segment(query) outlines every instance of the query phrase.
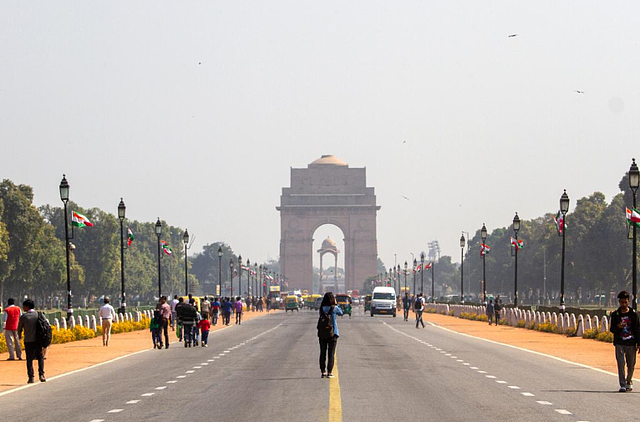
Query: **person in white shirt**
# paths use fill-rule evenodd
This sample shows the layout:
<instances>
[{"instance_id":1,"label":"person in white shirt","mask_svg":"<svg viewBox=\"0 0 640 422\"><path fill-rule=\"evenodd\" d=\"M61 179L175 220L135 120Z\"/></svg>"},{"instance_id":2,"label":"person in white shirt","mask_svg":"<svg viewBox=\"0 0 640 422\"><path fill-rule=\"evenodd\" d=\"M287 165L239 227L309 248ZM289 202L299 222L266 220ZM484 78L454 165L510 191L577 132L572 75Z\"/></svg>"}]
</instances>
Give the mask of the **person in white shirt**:
<instances>
[{"instance_id":1,"label":"person in white shirt","mask_svg":"<svg viewBox=\"0 0 640 422\"><path fill-rule=\"evenodd\" d=\"M171 327L173 331L175 331L176 319L177 315L176 306L178 303L178 296L176 295L175 294L173 299L170 303L171 313Z\"/></svg>"},{"instance_id":2,"label":"person in white shirt","mask_svg":"<svg viewBox=\"0 0 640 422\"><path fill-rule=\"evenodd\" d=\"M115 317L115 311L113 307L108 303L110 302L109 298L105 297L104 300L104 305L100 309L98 315L101 321L102 329L103 331L102 336L103 342L103 346L107 346L109 345L111 330L112 321Z\"/></svg>"}]
</instances>

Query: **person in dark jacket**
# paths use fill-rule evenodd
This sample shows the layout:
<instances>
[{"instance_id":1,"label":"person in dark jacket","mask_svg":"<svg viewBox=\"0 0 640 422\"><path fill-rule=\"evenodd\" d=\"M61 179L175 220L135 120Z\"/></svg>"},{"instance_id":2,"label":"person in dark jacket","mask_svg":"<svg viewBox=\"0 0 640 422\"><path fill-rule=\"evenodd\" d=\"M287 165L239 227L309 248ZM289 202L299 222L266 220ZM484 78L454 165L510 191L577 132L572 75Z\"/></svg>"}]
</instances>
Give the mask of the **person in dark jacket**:
<instances>
[{"instance_id":1,"label":"person in dark jacket","mask_svg":"<svg viewBox=\"0 0 640 422\"><path fill-rule=\"evenodd\" d=\"M26 363L28 375L28 383L34 383L34 377L33 360L37 358L38 362L39 381L46 382L44 367L44 357L42 347L37 340L37 334L38 314L35 310L35 305L33 300L28 299L23 302L23 308L24 314L20 317L18 327L18 337L20 338L24 330L24 340L26 355Z\"/></svg>"},{"instance_id":2,"label":"person in dark jacket","mask_svg":"<svg viewBox=\"0 0 640 422\"><path fill-rule=\"evenodd\" d=\"M614 343L620 387L619 392L633 391L633 376L636 359L636 352L640 353L640 327L638 317L635 311L629 307L629 292L623 291L618 294L619 308L611 314L611 321L610 330L614 335ZM625 375L625 359L626 361L627 370Z\"/></svg>"},{"instance_id":3,"label":"person in dark jacket","mask_svg":"<svg viewBox=\"0 0 640 422\"><path fill-rule=\"evenodd\" d=\"M321 378L333 378L332 370L334 366L335 352L337 341L339 337L339 333L337 324L336 315L343 315L342 309L338 306L335 298L332 292L326 292L323 298L319 312L320 316L325 315L330 316L333 330L333 336L328 338L321 337L320 331L318 332L320 348L320 355L319 362L322 375Z\"/></svg>"},{"instance_id":4,"label":"person in dark jacket","mask_svg":"<svg viewBox=\"0 0 640 422\"><path fill-rule=\"evenodd\" d=\"M197 309L191 303L187 303L182 306L181 310L182 326L183 326L184 342L185 347L191 347L193 341L195 345L194 332L194 328L197 322Z\"/></svg>"}]
</instances>

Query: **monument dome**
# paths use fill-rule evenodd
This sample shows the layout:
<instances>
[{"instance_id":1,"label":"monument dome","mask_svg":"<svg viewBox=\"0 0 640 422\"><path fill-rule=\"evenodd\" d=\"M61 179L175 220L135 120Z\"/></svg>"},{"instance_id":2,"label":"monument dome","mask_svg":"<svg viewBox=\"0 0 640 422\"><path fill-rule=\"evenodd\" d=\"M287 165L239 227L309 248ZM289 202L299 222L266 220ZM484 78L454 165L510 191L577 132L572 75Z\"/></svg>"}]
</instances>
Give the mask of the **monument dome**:
<instances>
[{"instance_id":1,"label":"monument dome","mask_svg":"<svg viewBox=\"0 0 640 422\"><path fill-rule=\"evenodd\" d=\"M311 163L310 164L309 166L327 165L336 166L347 166L349 165L333 155L322 155L321 158L317 159Z\"/></svg>"}]
</instances>

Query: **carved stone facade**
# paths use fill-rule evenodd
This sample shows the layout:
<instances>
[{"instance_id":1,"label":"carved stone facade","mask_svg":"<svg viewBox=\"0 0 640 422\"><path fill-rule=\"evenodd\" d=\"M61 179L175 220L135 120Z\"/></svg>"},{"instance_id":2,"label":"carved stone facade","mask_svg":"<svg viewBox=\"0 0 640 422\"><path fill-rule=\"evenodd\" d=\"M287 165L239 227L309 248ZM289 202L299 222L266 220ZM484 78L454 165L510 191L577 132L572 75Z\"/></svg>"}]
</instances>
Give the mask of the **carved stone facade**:
<instances>
[{"instance_id":1,"label":"carved stone facade","mask_svg":"<svg viewBox=\"0 0 640 422\"><path fill-rule=\"evenodd\" d=\"M368 277L376 275L377 263L376 213L381 208L376 205L374 188L366 187L366 168L351 168L345 163L333 156L329 155L316 160L305 169L291 168L291 187L283 188L280 206L276 207L281 217L280 268L289 285L289 289L311 289L313 273L313 235L317 228L325 224L333 224L343 231L345 245L345 289L359 289Z\"/></svg>"}]
</instances>

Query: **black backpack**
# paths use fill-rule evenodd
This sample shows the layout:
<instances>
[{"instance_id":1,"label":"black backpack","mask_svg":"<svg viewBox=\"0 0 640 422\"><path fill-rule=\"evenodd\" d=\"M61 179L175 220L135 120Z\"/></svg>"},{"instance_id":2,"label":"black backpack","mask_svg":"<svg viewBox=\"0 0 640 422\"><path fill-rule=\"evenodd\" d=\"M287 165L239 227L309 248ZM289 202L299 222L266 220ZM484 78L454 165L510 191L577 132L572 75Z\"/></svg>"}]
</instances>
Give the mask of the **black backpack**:
<instances>
[{"instance_id":1,"label":"black backpack","mask_svg":"<svg viewBox=\"0 0 640 422\"><path fill-rule=\"evenodd\" d=\"M48 321L42 312L38 312L38 315L36 327L36 342L43 348L47 348L51 344L52 338L52 330L50 325Z\"/></svg>"},{"instance_id":2,"label":"black backpack","mask_svg":"<svg viewBox=\"0 0 640 422\"><path fill-rule=\"evenodd\" d=\"M334 331L333 322L331 316L333 312L333 307L331 307L329 313L325 313L321 308L320 310L320 314L317 326L318 333L318 337L322 339L329 339L334 337Z\"/></svg>"},{"instance_id":3,"label":"black backpack","mask_svg":"<svg viewBox=\"0 0 640 422\"><path fill-rule=\"evenodd\" d=\"M421 310L422 308L422 299L420 298L416 298L414 304L414 309L417 310Z\"/></svg>"}]
</instances>

